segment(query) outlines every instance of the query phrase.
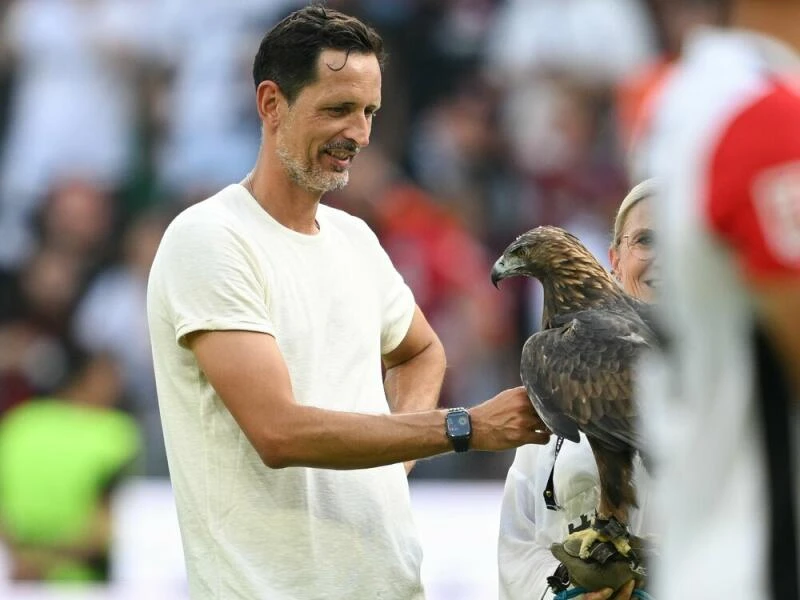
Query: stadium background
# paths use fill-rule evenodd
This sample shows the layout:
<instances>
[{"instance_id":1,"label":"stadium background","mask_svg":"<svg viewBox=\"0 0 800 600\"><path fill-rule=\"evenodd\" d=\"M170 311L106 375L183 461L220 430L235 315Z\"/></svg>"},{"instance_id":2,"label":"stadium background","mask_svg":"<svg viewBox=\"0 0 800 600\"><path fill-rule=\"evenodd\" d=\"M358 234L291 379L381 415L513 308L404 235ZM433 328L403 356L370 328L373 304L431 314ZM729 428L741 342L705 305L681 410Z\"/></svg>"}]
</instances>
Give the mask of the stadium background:
<instances>
[{"instance_id":1,"label":"stadium background","mask_svg":"<svg viewBox=\"0 0 800 600\"><path fill-rule=\"evenodd\" d=\"M144 304L147 271L164 226L177 211L247 174L260 141L250 68L260 37L277 19L304 2L285 0L8 0L0 4L0 431L15 409L59 394L70 381L73 395L89 394L105 410L123 410L139 433L142 452L120 483L114 501L111 583L97 587L54 587L42 584L11 585L0 592L8 598L178 598L185 594L147 338ZM369 147L355 162L348 187L324 199L364 218L375 229L446 346L449 365L442 405L472 405L518 382L519 348L538 323L538 286L509 280L498 293L489 282L490 264L513 237L538 224L560 224L577 234L604 262L613 212L628 188L625 158L639 115L670 61L682 23L660 0L330 0L328 5L364 18L383 34L391 56L384 76L383 103ZM514 453L474 453L420 461L410 479L426 556L425 576L432 600L495 597L494 548L502 482ZM43 445L23 476L47 478L46 457L54 450ZM54 438L80 436L65 422ZM0 440L0 452L15 452L11 436ZM0 472L0 516L7 497Z\"/></svg>"}]
</instances>

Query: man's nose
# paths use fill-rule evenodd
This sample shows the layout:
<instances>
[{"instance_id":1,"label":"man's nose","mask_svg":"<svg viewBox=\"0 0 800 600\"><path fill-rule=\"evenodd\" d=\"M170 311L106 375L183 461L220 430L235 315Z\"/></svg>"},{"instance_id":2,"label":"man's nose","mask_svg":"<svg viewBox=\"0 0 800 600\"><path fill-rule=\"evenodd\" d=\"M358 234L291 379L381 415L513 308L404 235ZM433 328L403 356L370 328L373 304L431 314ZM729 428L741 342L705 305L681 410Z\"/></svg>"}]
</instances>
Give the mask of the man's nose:
<instances>
[{"instance_id":1,"label":"man's nose","mask_svg":"<svg viewBox=\"0 0 800 600\"><path fill-rule=\"evenodd\" d=\"M354 142L361 148L368 146L371 132L371 119L362 114L355 114L347 129L344 133L346 137Z\"/></svg>"}]
</instances>

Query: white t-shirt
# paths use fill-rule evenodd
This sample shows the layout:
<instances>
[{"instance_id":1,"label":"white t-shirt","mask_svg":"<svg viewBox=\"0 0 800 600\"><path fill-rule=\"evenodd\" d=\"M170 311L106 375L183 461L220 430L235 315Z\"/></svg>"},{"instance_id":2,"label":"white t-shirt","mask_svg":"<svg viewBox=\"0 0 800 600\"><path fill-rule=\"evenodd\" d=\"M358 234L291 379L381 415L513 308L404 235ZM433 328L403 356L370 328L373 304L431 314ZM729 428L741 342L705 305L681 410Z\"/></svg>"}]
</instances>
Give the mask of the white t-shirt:
<instances>
[{"instance_id":1,"label":"white t-shirt","mask_svg":"<svg viewBox=\"0 0 800 600\"><path fill-rule=\"evenodd\" d=\"M578 524L582 515L591 515L599 502L599 478L594 456L585 435L580 433L581 443L577 444L565 439L554 464L556 439L554 435L546 446L526 445L518 448L506 479L501 511L498 551L499 593L500 600L537 600L554 596L548 589L546 578L554 573L559 562L549 550L551 544L563 541L569 533L568 526L572 523ZM639 508L631 510L629 528L635 535L649 535L652 531L648 514L650 479L637 455L634 462L634 478ZM553 471L553 491L559 510L551 510L546 507L543 495L552 469Z\"/></svg>"},{"instance_id":2,"label":"white t-shirt","mask_svg":"<svg viewBox=\"0 0 800 600\"><path fill-rule=\"evenodd\" d=\"M406 335L416 306L411 293L365 222L322 204L316 213L321 232L310 236L291 231L274 220L241 185L236 184L182 212L167 229L152 267L148 292L148 315L164 434L193 600L238 598L279 600L352 598L413 599L423 598L420 574L421 551L412 518L407 481L403 464L360 470L333 470L293 467L277 470L266 467L201 371L193 353L181 344L182 337L197 330L248 330L273 335L287 364L296 402L326 409L370 413L389 413L382 381L380 355L394 349Z\"/></svg>"}]
</instances>

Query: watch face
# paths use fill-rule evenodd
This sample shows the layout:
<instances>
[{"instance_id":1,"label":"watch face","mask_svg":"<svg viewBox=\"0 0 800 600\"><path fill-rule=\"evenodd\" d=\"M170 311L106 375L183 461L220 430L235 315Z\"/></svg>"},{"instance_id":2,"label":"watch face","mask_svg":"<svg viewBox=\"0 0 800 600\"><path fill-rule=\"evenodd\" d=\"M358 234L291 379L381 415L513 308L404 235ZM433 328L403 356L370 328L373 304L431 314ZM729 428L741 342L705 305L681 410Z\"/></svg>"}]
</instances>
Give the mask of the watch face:
<instances>
[{"instance_id":1,"label":"watch face","mask_svg":"<svg viewBox=\"0 0 800 600\"><path fill-rule=\"evenodd\" d=\"M448 434L453 437L457 437L467 435L471 432L470 421L468 415L465 411L464 413L457 413L448 415L446 421Z\"/></svg>"}]
</instances>

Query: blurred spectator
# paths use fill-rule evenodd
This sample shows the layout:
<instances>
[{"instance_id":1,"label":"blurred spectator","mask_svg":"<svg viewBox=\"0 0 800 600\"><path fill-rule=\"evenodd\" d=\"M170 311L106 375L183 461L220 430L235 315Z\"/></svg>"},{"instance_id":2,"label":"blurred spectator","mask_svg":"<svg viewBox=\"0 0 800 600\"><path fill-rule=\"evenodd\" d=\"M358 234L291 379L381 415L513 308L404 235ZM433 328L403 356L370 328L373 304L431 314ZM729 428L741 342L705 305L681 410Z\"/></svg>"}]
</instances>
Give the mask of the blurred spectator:
<instances>
[{"instance_id":1,"label":"blurred spectator","mask_svg":"<svg viewBox=\"0 0 800 600\"><path fill-rule=\"evenodd\" d=\"M122 185L130 167L133 142L136 91L134 73L137 56L144 41L147 12L137 0L16 0L11 7L3 34L16 68L9 127L0 165L0 263L17 265L31 249L32 242L27 222L38 204L59 179L80 177L112 189Z\"/></svg>"},{"instance_id":2,"label":"blurred spectator","mask_svg":"<svg viewBox=\"0 0 800 600\"><path fill-rule=\"evenodd\" d=\"M626 177L621 165L621 150L612 131L608 130L611 109L607 90L592 90L571 79L564 77L550 77L530 81L509 95L504 110L503 129L509 140L514 161L527 188L525 194L533 206L538 223L559 224L584 205L599 205L609 214L615 198L625 194Z\"/></svg>"},{"instance_id":3,"label":"blurred spectator","mask_svg":"<svg viewBox=\"0 0 800 600\"><path fill-rule=\"evenodd\" d=\"M606 85L617 81L642 65L652 55L655 46L652 27L642 3L636 0L534 0L509 0L498 10L489 41L487 55L490 72L502 81L514 83L525 80L538 73L562 73L587 84Z\"/></svg>"},{"instance_id":4,"label":"blurred spectator","mask_svg":"<svg viewBox=\"0 0 800 600\"><path fill-rule=\"evenodd\" d=\"M495 112L495 98L490 88L476 76L465 79L459 89L424 111L416 123L410 141L410 165L413 173L420 184L433 193L453 211L459 215L470 232L484 239L495 233L495 211L490 194L507 176L505 148L502 137L497 135Z\"/></svg>"},{"instance_id":5,"label":"blurred spectator","mask_svg":"<svg viewBox=\"0 0 800 600\"><path fill-rule=\"evenodd\" d=\"M74 348L69 329L70 319L89 276L109 258L113 226L113 200L101 190L87 182L76 180L59 185L52 190L37 213L35 227L37 244L31 248L31 253L18 270L3 272L0 281L3 291L0 301L0 382L0 413L34 394L53 392L52 385L70 369Z\"/></svg>"},{"instance_id":6,"label":"blurred spectator","mask_svg":"<svg viewBox=\"0 0 800 600\"><path fill-rule=\"evenodd\" d=\"M624 195L627 185L617 133L612 91L619 82L649 63L656 49L654 30L642 3L632 0L578 0L565 3L558 0L511 0L498 10L486 51L486 77L496 85L501 97L501 130L511 149L511 157L523 179L523 200L534 211L536 223L563 224L573 211L586 207L610 214L614 199Z\"/></svg>"},{"instance_id":7,"label":"blurred spectator","mask_svg":"<svg viewBox=\"0 0 800 600\"><path fill-rule=\"evenodd\" d=\"M259 124L252 106L252 57L264 31L291 9L307 3L299 0L164 0L159 5L155 26L158 52L155 57L163 63L164 76L159 94L158 119L163 127L156 151L157 172L162 184L185 205L206 197L231 181L242 179L252 166L252 157L257 153L260 142Z\"/></svg>"},{"instance_id":8,"label":"blurred spectator","mask_svg":"<svg viewBox=\"0 0 800 600\"><path fill-rule=\"evenodd\" d=\"M152 211L137 216L129 225L123 236L121 261L114 264L95 277L77 308L73 322L72 332L77 343L85 350L96 353L103 352L113 356L121 365L125 405L139 421L144 439L143 473L152 476L168 476L168 471L156 394L150 345L146 322L146 297L147 279L157 247L169 220L167 215L157 211Z\"/></svg>"},{"instance_id":9,"label":"blurred spectator","mask_svg":"<svg viewBox=\"0 0 800 600\"><path fill-rule=\"evenodd\" d=\"M659 52L648 62L621 80L615 92L616 96L619 134L627 154L633 154L633 149L646 134L643 129L650 120L652 110L664 84L667 80L679 55L684 36L690 31L700 26L708 26L717 23L720 17L720 6L710 2L675 3L668 0L645 0L644 4L649 10L659 43Z\"/></svg>"},{"instance_id":10,"label":"blurred spectator","mask_svg":"<svg viewBox=\"0 0 800 600\"><path fill-rule=\"evenodd\" d=\"M67 333L68 322L82 285L81 265L74 255L62 252L50 246L40 248L28 261L15 283L16 287L15 295L18 300L0 322L0 413L36 394L54 392L54 386L66 376L72 366L74 350Z\"/></svg>"},{"instance_id":11,"label":"blurred spectator","mask_svg":"<svg viewBox=\"0 0 800 600\"><path fill-rule=\"evenodd\" d=\"M10 95L13 79L13 70L9 58L9 48L3 36L0 36L0 140L4 139L7 125ZM10 0L4 0L0 2L0 31L4 30L4 24L10 3Z\"/></svg>"},{"instance_id":12,"label":"blurred spectator","mask_svg":"<svg viewBox=\"0 0 800 600\"><path fill-rule=\"evenodd\" d=\"M61 390L50 397L34 398L8 413L0 423L0 532L10 554L12 580L107 580L107 553L111 537L109 503L109 494L139 452L140 443L136 426L132 418L112 408L119 398L120 382L117 363L107 357L93 355L72 373Z\"/></svg>"},{"instance_id":13,"label":"blurred spectator","mask_svg":"<svg viewBox=\"0 0 800 600\"><path fill-rule=\"evenodd\" d=\"M400 51L406 67L405 77L412 83L409 87L409 109L412 122L425 109L437 103L455 92L460 82L473 71L480 62L496 3L490 0L425 0L416 3L415 9L407 26Z\"/></svg>"},{"instance_id":14,"label":"blurred spectator","mask_svg":"<svg viewBox=\"0 0 800 600\"><path fill-rule=\"evenodd\" d=\"M87 180L73 179L58 182L54 185L36 216L35 227L39 243L52 247L58 251L72 255L81 263L85 272L93 270L109 259L117 214L116 198L104 189Z\"/></svg>"}]
</instances>

